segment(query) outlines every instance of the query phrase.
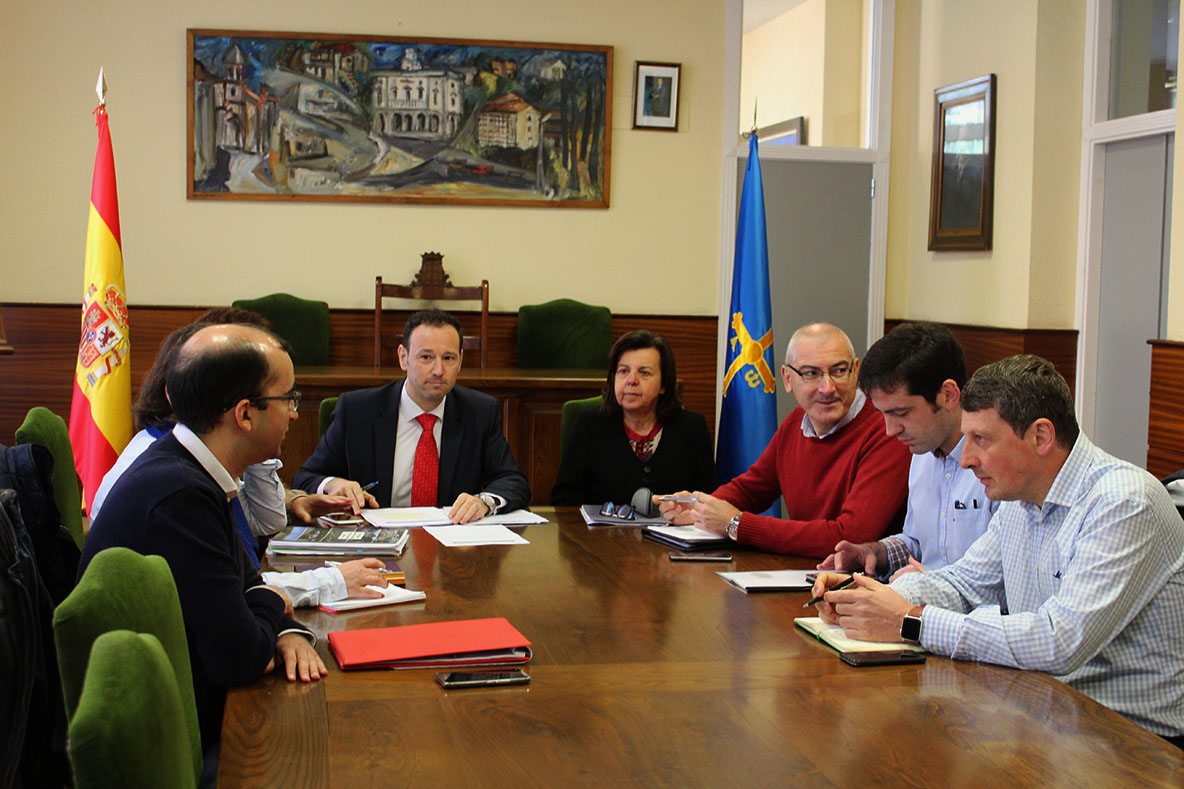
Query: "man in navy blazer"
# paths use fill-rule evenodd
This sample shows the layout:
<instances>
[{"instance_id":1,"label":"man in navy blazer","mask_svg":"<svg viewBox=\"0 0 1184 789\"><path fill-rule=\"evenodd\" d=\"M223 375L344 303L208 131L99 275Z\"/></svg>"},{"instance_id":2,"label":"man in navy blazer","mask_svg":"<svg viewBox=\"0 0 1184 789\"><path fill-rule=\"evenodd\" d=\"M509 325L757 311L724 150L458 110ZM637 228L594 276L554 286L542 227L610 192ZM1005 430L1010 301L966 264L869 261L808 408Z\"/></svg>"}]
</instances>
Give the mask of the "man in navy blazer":
<instances>
[{"instance_id":1,"label":"man in navy blazer","mask_svg":"<svg viewBox=\"0 0 1184 789\"><path fill-rule=\"evenodd\" d=\"M165 557L176 584L188 643L199 722L208 778L212 779L227 687L251 684L275 666L282 666L289 680L313 681L328 673L314 647L315 635L291 618L292 602L281 590L264 585L233 524L231 500L239 494L238 481L248 466L276 456L291 421L296 419L300 393L294 391L294 369L284 341L261 328L241 325L207 325L182 344L168 368L165 386L178 422L174 430L147 449L114 484L86 539L79 569L80 577L97 552L115 545Z\"/></svg>"},{"instance_id":2,"label":"man in navy blazer","mask_svg":"<svg viewBox=\"0 0 1184 789\"><path fill-rule=\"evenodd\" d=\"M435 309L416 312L407 320L398 352L400 366L406 373L405 380L341 395L331 423L315 452L293 477L293 487L352 498L356 511L365 506L408 506L411 502L415 456L424 429L418 419L421 414L434 414L433 435L439 458L435 506L450 507L449 515L455 523L465 523L493 513L521 508L529 502L530 489L502 433L499 402L493 397L456 385L462 359L460 322L451 314Z\"/></svg>"}]
</instances>

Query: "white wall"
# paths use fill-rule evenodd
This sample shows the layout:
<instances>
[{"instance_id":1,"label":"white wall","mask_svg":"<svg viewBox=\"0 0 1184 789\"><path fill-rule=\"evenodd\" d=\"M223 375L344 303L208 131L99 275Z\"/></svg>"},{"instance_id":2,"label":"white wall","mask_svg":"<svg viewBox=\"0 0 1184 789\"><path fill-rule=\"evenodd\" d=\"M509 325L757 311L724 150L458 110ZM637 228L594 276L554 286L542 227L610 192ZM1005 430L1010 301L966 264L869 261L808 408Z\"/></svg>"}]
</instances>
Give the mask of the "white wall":
<instances>
[{"instance_id":1,"label":"white wall","mask_svg":"<svg viewBox=\"0 0 1184 789\"><path fill-rule=\"evenodd\" d=\"M722 0L601 0L595 3L476 2L396 3L374 0L298 5L269 0L245 4L227 0L94 3L87 0L5 0L0 6L0 70L5 76L0 120L0 302L72 302L81 300L83 247L95 144L93 87L100 65L107 70L127 284L130 303L208 305L279 290L325 299L334 307L372 306L373 276L410 281L423 251L441 251L453 281L462 284L489 278L494 311L563 296L609 305L616 312L715 314L721 179L720 153L724 7ZM610 209L563 209L357 204L272 203L186 200L186 27L490 39L615 46ZM633 61L682 62L680 128L676 134L630 129Z\"/></svg>"}]
</instances>

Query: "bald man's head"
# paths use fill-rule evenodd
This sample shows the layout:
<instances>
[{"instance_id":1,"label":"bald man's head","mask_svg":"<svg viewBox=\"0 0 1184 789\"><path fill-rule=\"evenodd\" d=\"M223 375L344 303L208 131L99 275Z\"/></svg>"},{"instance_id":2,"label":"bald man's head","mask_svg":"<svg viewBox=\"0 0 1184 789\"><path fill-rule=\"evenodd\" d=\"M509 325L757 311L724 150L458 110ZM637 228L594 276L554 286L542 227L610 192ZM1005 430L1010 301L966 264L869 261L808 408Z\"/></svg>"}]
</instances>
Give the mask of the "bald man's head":
<instances>
[{"instance_id":1,"label":"bald man's head","mask_svg":"<svg viewBox=\"0 0 1184 789\"><path fill-rule=\"evenodd\" d=\"M834 341L840 341L845 348L849 359L853 359L855 355L853 346L849 338L843 330L829 323L812 323L804 326L795 331L787 344L785 363L796 366L796 360L802 346L806 344L820 345Z\"/></svg>"},{"instance_id":2,"label":"bald man's head","mask_svg":"<svg viewBox=\"0 0 1184 789\"><path fill-rule=\"evenodd\" d=\"M240 401L262 397L269 383L280 374L281 360L287 357L289 349L284 341L272 333L256 326L219 324L204 327L187 339L178 350L166 375L166 388L176 419L199 435L209 433L217 424L221 416Z\"/></svg>"}]
</instances>

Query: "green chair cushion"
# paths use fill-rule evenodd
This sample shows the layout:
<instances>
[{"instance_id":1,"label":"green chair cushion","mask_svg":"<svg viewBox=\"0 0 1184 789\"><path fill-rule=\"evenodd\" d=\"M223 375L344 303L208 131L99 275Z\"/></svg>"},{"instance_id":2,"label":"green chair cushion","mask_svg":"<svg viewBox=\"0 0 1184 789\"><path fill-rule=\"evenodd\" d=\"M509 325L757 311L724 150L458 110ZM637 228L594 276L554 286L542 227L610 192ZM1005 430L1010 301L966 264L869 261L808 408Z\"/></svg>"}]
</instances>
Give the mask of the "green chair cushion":
<instances>
[{"instance_id":1,"label":"green chair cushion","mask_svg":"<svg viewBox=\"0 0 1184 789\"><path fill-rule=\"evenodd\" d=\"M117 629L100 635L94 642L78 707L69 725L69 751L76 787L195 787L199 778L191 769L181 700L177 679L164 649L156 636Z\"/></svg>"},{"instance_id":2,"label":"green chair cushion","mask_svg":"<svg viewBox=\"0 0 1184 789\"><path fill-rule=\"evenodd\" d=\"M338 397L329 397L323 399L319 405L318 416L318 436L323 436L329 427L338 399Z\"/></svg>"},{"instance_id":3,"label":"green chair cushion","mask_svg":"<svg viewBox=\"0 0 1184 789\"><path fill-rule=\"evenodd\" d=\"M67 425L62 418L47 408L38 406L30 409L23 423L15 432L16 444L36 444L46 447L53 457L54 464L53 477L53 488L54 500L64 524L81 550L84 540L80 487Z\"/></svg>"},{"instance_id":4,"label":"green chair cushion","mask_svg":"<svg viewBox=\"0 0 1184 789\"><path fill-rule=\"evenodd\" d=\"M564 453L575 422L580 413L591 408L599 408L603 401L603 396L599 395L589 398L566 401L563 405L561 411L561 452L560 456L562 459Z\"/></svg>"},{"instance_id":5,"label":"green chair cushion","mask_svg":"<svg viewBox=\"0 0 1184 789\"><path fill-rule=\"evenodd\" d=\"M67 717L72 719L82 693L87 663L94 642L102 633L120 629L152 634L160 641L173 668L181 700L184 725L188 732L191 762L196 780L201 777L203 760L188 647L178 593L168 564L161 556L143 556L127 548L113 547L99 552L91 561L75 589L54 611L53 625Z\"/></svg>"},{"instance_id":6,"label":"green chair cushion","mask_svg":"<svg viewBox=\"0 0 1184 789\"><path fill-rule=\"evenodd\" d=\"M612 343L612 313L607 307L589 305L570 299L564 298L537 305L523 305L518 311L518 367L523 368L557 369L567 368L603 370L606 366Z\"/></svg>"},{"instance_id":7,"label":"green chair cushion","mask_svg":"<svg viewBox=\"0 0 1184 789\"><path fill-rule=\"evenodd\" d=\"M291 356L294 365L327 365L329 361L329 308L327 302L302 299L286 293L277 293L259 298L235 300L231 306L256 312L268 320L277 334L290 343L293 349Z\"/></svg>"}]
</instances>

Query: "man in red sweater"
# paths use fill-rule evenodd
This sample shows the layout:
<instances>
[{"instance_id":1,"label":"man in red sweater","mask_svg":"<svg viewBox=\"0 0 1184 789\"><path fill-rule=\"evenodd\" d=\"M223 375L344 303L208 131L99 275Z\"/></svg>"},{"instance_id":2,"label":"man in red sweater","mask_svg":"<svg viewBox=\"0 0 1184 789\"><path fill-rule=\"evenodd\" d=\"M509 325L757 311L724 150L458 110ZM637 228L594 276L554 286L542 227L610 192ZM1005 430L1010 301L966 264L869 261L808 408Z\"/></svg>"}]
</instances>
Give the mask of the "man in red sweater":
<instances>
[{"instance_id":1,"label":"man in red sweater","mask_svg":"<svg viewBox=\"0 0 1184 789\"><path fill-rule=\"evenodd\" d=\"M830 324L810 324L796 331L789 342L781 374L786 388L799 404L779 427L763 454L746 472L711 493L682 491L677 495L698 497L695 504L661 502L662 514L676 523L691 524L763 550L809 557L826 557L838 541L869 542L899 529L905 512L910 455L908 449L886 433L883 417L857 388L859 361L845 332ZM755 514L767 509L782 497L786 519Z\"/></svg>"}]
</instances>

